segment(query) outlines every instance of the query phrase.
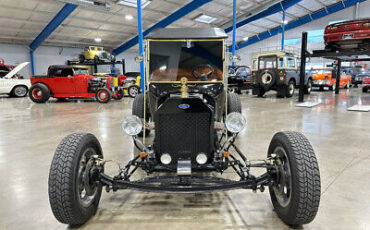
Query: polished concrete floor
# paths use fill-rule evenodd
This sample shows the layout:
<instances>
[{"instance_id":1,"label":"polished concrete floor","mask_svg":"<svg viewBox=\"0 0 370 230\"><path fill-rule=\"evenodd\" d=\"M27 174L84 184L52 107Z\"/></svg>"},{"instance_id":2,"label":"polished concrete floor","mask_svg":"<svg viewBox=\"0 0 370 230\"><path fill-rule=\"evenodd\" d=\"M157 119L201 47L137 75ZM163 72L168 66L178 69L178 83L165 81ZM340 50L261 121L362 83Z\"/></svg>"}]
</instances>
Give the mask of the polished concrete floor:
<instances>
[{"instance_id":1,"label":"polished concrete floor","mask_svg":"<svg viewBox=\"0 0 370 230\"><path fill-rule=\"evenodd\" d=\"M362 94L359 89L341 90L340 95L336 96L331 92L314 92L310 95L309 100L323 103L315 108L295 108L297 97L289 99L279 99L272 93L263 98L257 98L246 94L242 95L243 113L247 119L247 127L239 136L238 143L242 150L251 158L261 159L265 157L268 145L274 133L283 130L296 130L304 133L312 143L316 152L320 167L322 183L322 194L319 212L315 220L311 224L305 225L303 229L321 230L321 229L370 230L370 113L345 111L347 107L359 103L370 105L370 94ZM56 147L63 137L74 132L90 132L96 135L102 143L105 158L125 162L131 159L133 150L131 139L124 135L121 129L122 118L131 113L132 99L126 98L122 101L114 101L109 104L99 104L95 102L52 102L45 104L34 104L27 98L20 99L4 97L0 99L0 229L65 229L69 227L57 222L52 213L48 202L47 184L49 168ZM80 229L151 229L220 229L235 230L290 229L281 222L273 211L268 192L263 193L241 190L195 195L141 193L130 191L120 191L113 194L104 192L97 214ZM111 163L109 171L116 170Z\"/></svg>"}]
</instances>

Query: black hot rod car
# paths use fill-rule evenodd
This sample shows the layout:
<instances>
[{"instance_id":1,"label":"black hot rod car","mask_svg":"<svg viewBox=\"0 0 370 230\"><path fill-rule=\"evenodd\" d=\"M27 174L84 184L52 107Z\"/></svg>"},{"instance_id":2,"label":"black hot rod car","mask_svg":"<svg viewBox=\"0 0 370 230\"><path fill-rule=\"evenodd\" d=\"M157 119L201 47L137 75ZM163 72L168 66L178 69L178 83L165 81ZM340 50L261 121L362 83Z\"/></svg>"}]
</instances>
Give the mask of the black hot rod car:
<instances>
[{"instance_id":1,"label":"black hot rod car","mask_svg":"<svg viewBox=\"0 0 370 230\"><path fill-rule=\"evenodd\" d=\"M138 152L134 154L134 158L114 176L107 175L104 170L105 161L100 143L94 135L85 133L75 133L64 138L57 148L51 165L49 177L49 197L52 210L58 221L72 225L83 224L91 218L97 210L103 187L107 190L130 189L151 192L178 193L198 193L237 189L248 189L264 191L268 186L273 205L278 216L288 225L297 226L311 222L317 213L320 199L320 178L318 164L312 147L309 142L302 134L295 132L279 132L273 137L266 156L259 160L249 160L235 144L238 134L246 124L246 118L242 115L241 103L237 94L228 93L227 74L228 55L226 51L225 40L227 36L223 30L207 28L193 29L157 29L146 37L146 57L137 59L144 60L146 69L145 80L146 84L145 92L134 98L132 114L124 119L122 125L123 130L132 137ZM256 176L251 173L251 168L263 168L267 170L262 175ZM137 170L142 170L148 175L141 179L132 179ZM236 173L231 176L221 176L227 169Z\"/></svg>"}]
</instances>

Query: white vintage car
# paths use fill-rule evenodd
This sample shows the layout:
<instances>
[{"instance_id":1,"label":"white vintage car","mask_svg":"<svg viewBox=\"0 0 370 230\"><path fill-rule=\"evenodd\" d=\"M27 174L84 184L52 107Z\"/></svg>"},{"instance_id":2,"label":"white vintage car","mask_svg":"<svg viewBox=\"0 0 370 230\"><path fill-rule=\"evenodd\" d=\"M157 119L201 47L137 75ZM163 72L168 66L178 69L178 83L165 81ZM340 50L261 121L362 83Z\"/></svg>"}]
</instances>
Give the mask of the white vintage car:
<instances>
[{"instance_id":1,"label":"white vintage car","mask_svg":"<svg viewBox=\"0 0 370 230\"><path fill-rule=\"evenodd\" d=\"M25 63L20 64L13 69L12 70L7 67L4 65L0 65L0 94L8 94L9 96L18 97L23 97L27 96L28 91L31 86L30 80L28 79L24 79L14 78L15 75L22 69L29 64L29 62L25 62Z\"/></svg>"}]
</instances>

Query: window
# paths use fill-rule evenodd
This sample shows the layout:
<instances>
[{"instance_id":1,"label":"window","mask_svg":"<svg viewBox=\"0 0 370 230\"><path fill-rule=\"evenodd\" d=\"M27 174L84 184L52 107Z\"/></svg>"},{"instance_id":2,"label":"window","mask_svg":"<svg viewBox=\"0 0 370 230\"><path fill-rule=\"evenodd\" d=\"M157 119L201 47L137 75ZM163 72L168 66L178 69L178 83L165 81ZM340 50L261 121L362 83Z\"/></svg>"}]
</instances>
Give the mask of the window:
<instances>
[{"instance_id":1,"label":"window","mask_svg":"<svg viewBox=\"0 0 370 230\"><path fill-rule=\"evenodd\" d=\"M291 57L286 57L286 62L287 68L295 68L296 67L295 64L295 58Z\"/></svg>"},{"instance_id":2,"label":"window","mask_svg":"<svg viewBox=\"0 0 370 230\"><path fill-rule=\"evenodd\" d=\"M254 59L253 62L252 67L253 69L257 69L258 68L258 64L256 59Z\"/></svg>"},{"instance_id":3,"label":"window","mask_svg":"<svg viewBox=\"0 0 370 230\"><path fill-rule=\"evenodd\" d=\"M277 67L276 63L277 61L276 56L267 56L263 57L260 57L259 60L259 69L268 69L275 68Z\"/></svg>"},{"instance_id":4,"label":"window","mask_svg":"<svg viewBox=\"0 0 370 230\"><path fill-rule=\"evenodd\" d=\"M103 51L103 48L102 47L98 47L97 51L98 50L99 51Z\"/></svg>"},{"instance_id":5,"label":"window","mask_svg":"<svg viewBox=\"0 0 370 230\"><path fill-rule=\"evenodd\" d=\"M243 67L241 67L237 69L236 74L238 76L244 76L242 77L249 75L247 74L251 72L250 71L249 68Z\"/></svg>"},{"instance_id":6,"label":"window","mask_svg":"<svg viewBox=\"0 0 370 230\"><path fill-rule=\"evenodd\" d=\"M193 41L189 42L181 41L150 41L149 52L150 59L149 66L149 73L152 81L180 81L182 77L186 77L190 81L200 81L202 80L198 77L193 76L196 68L198 72L206 73L211 72L210 76L207 79L207 81L222 81L223 77L223 45L221 41Z\"/></svg>"}]
</instances>

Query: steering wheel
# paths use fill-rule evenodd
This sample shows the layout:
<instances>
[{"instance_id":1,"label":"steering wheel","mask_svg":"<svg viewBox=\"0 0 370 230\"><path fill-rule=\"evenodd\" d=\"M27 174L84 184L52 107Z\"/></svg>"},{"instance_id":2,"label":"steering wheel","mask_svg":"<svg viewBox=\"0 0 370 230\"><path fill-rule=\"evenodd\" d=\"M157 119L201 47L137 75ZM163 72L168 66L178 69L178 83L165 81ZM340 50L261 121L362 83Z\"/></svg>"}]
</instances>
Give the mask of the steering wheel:
<instances>
[{"instance_id":1,"label":"steering wheel","mask_svg":"<svg viewBox=\"0 0 370 230\"><path fill-rule=\"evenodd\" d=\"M200 79L202 81L207 81L208 77L211 76L214 71L214 69L211 65L207 64L199 64L193 69L192 73L194 77ZM209 69L210 70L206 73L203 72L207 69ZM199 72L197 71L201 71L201 73Z\"/></svg>"}]
</instances>

